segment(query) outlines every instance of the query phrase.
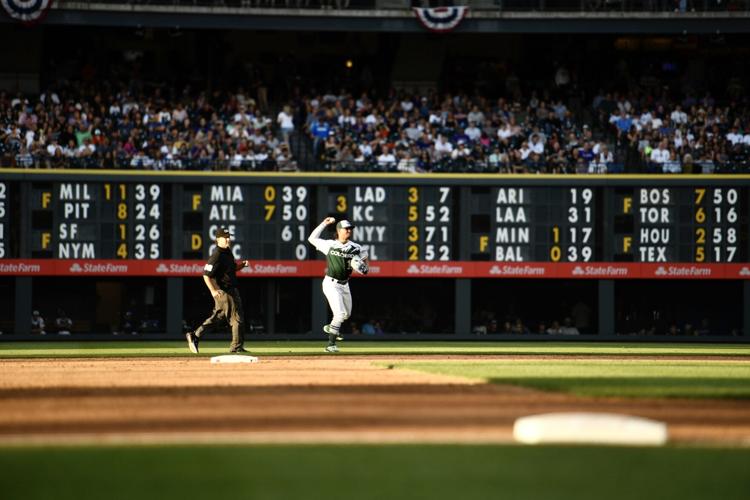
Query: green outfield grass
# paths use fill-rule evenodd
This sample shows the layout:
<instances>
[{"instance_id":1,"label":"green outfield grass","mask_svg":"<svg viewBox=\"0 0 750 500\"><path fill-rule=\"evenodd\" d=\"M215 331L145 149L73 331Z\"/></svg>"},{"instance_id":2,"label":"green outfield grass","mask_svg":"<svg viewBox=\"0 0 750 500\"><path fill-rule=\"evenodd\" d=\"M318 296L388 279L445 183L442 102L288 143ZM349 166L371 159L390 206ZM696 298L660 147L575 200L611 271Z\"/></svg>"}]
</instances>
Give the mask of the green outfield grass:
<instances>
[{"instance_id":1,"label":"green outfield grass","mask_svg":"<svg viewBox=\"0 0 750 500\"><path fill-rule=\"evenodd\" d=\"M257 500L356 500L395 499L424 500L559 499L593 500L644 499L746 499L750 490L749 449L686 448L549 447L430 445L335 446L331 445L281 446L235 446L111 447L0 448L0 482L3 499L118 500L252 499Z\"/></svg>"},{"instance_id":2,"label":"green outfield grass","mask_svg":"<svg viewBox=\"0 0 750 500\"><path fill-rule=\"evenodd\" d=\"M389 341L377 342L344 341L340 345L342 349L341 355L511 355L564 355L587 356L609 355L700 356L747 356L750 360L750 344L691 344L560 342L450 342L420 341L398 342ZM196 356L188 352L186 341L110 341L14 342L0 342L0 357L71 357ZM322 338L318 341L247 341L246 346L254 355L312 355L331 356L323 351L326 342ZM228 341L201 341L201 356L211 356L227 353Z\"/></svg>"},{"instance_id":3,"label":"green outfield grass","mask_svg":"<svg viewBox=\"0 0 750 500\"><path fill-rule=\"evenodd\" d=\"M750 363L738 361L646 360L615 360L577 359L573 360L518 361L512 362L478 360L472 363L460 361L428 362L414 361L388 363L391 367L480 379L490 383L509 384L550 391L567 392L582 396L713 398L727 398L750 399Z\"/></svg>"}]
</instances>

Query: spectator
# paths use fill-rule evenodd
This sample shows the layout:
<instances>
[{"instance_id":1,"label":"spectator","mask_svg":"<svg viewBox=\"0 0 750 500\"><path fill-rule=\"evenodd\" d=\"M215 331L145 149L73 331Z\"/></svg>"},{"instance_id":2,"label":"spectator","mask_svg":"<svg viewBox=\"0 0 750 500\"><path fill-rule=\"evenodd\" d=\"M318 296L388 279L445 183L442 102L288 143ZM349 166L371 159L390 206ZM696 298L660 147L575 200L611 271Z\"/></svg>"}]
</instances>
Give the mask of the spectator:
<instances>
[{"instance_id":1,"label":"spectator","mask_svg":"<svg viewBox=\"0 0 750 500\"><path fill-rule=\"evenodd\" d=\"M279 113L277 117L277 123L279 126L281 133L283 142L289 145L289 136L294 132L294 126L293 117L290 106L285 105Z\"/></svg>"},{"instance_id":2,"label":"spectator","mask_svg":"<svg viewBox=\"0 0 750 500\"><path fill-rule=\"evenodd\" d=\"M487 335L487 329L486 325L477 325L473 327L472 332L474 334L478 336Z\"/></svg>"},{"instance_id":3,"label":"spectator","mask_svg":"<svg viewBox=\"0 0 750 500\"><path fill-rule=\"evenodd\" d=\"M667 144L666 140L662 140L655 149L652 150L649 156L650 161L652 165L651 169L658 171L664 171L664 164L670 160L670 153L667 148Z\"/></svg>"},{"instance_id":4,"label":"spectator","mask_svg":"<svg viewBox=\"0 0 750 500\"><path fill-rule=\"evenodd\" d=\"M669 155L668 159L662 164L662 168L664 173L680 173L682 169L680 162L674 150L670 150L668 153Z\"/></svg>"},{"instance_id":5,"label":"spectator","mask_svg":"<svg viewBox=\"0 0 750 500\"><path fill-rule=\"evenodd\" d=\"M73 324L72 320L66 314L63 309L59 308L57 311L57 316L55 320L55 326L57 330L58 335L62 335L66 336L71 334L71 331Z\"/></svg>"},{"instance_id":6,"label":"spectator","mask_svg":"<svg viewBox=\"0 0 750 500\"><path fill-rule=\"evenodd\" d=\"M490 334L494 334L498 333L498 323L496 319L492 318L488 323L486 327L486 333Z\"/></svg>"},{"instance_id":7,"label":"spectator","mask_svg":"<svg viewBox=\"0 0 750 500\"><path fill-rule=\"evenodd\" d=\"M504 68L512 99L499 98L491 106L483 95L421 95L395 91L374 101L366 93L356 100L345 90L339 93L297 95L295 104L287 103L273 121L242 89L231 93L178 91L170 101L160 89L151 92L104 83L99 88L64 86L32 96L0 97L0 116L7 117L0 129L0 159L13 166L29 168L47 167L236 170L253 167L270 170L280 168L281 160L294 164L289 148L282 156L279 141L287 143L296 123L303 124L314 146L311 168L327 165L332 161L365 165L361 158L380 157L387 146L401 171L466 170L497 171L542 171L561 173L615 171L640 172L644 159L653 172L688 172L687 154L696 169L720 172L750 170L750 131L745 104L740 98L731 106L717 107L717 100L708 92L700 99L691 91L681 96L663 85L654 71L642 76L642 95L598 92L591 102L589 111L595 114L587 124L579 106L573 106L576 73L560 66L556 76L565 76L567 91L554 95L555 89L531 89L525 102L518 77L512 69ZM335 148L333 161L326 153L324 146L330 137ZM630 78L626 68L616 68L617 75ZM733 93L742 85L731 81ZM304 142L293 146L305 148Z\"/></svg>"},{"instance_id":8,"label":"spectator","mask_svg":"<svg viewBox=\"0 0 750 500\"><path fill-rule=\"evenodd\" d=\"M119 333L126 335L138 335L138 323L134 316L132 311L128 310L124 315L121 321L118 331L115 332L115 336Z\"/></svg>"},{"instance_id":9,"label":"spectator","mask_svg":"<svg viewBox=\"0 0 750 500\"><path fill-rule=\"evenodd\" d=\"M553 321L551 326L547 329L547 333L553 335L562 333L561 332L561 327L559 321L555 320L556 321Z\"/></svg>"},{"instance_id":10,"label":"spectator","mask_svg":"<svg viewBox=\"0 0 750 500\"><path fill-rule=\"evenodd\" d=\"M565 317L562 328L559 328L559 333L563 335L579 335L580 333L578 329L573 325L571 317Z\"/></svg>"},{"instance_id":11,"label":"spectator","mask_svg":"<svg viewBox=\"0 0 750 500\"><path fill-rule=\"evenodd\" d=\"M31 334L42 335L46 335L45 326L45 322L43 318L38 310L34 310L32 313L31 324Z\"/></svg>"},{"instance_id":12,"label":"spectator","mask_svg":"<svg viewBox=\"0 0 750 500\"><path fill-rule=\"evenodd\" d=\"M522 318L516 318L511 328L511 333L516 334L528 334L530 333L528 328L524 325L521 319Z\"/></svg>"},{"instance_id":13,"label":"spectator","mask_svg":"<svg viewBox=\"0 0 750 500\"><path fill-rule=\"evenodd\" d=\"M378 156L377 161L380 168L384 170L390 170L396 168L396 158L391 152L387 146L384 146L381 155Z\"/></svg>"},{"instance_id":14,"label":"spectator","mask_svg":"<svg viewBox=\"0 0 750 500\"><path fill-rule=\"evenodd\" d=\"M609 166L614 162L614 158L612 154L608 149L607 145L602 145L598 155L589 165L589 173L595 173L602 174L607 173Z\"/></svg>"},{"instance_id":15,"label":"spectator","mask_svg":"<svg viewBox=\"0 0 750 500\"><path fill-rule=\"evenodd\" d=\"M378 335L383 333L380 322L372 319L369 320L362 325L361 331L363 335Z\"/></svg>"}]
</instances>

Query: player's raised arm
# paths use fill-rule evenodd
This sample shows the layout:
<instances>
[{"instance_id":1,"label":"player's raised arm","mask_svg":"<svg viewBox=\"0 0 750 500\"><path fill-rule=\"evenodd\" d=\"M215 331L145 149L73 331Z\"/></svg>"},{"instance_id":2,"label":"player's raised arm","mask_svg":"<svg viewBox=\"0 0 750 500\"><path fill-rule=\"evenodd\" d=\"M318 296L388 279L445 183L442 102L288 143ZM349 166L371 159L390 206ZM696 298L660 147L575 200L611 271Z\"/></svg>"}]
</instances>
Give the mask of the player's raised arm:
<instances>
[{"instance_id":1,"label":"player's raised arm","mask_svg":"<svg viewBox=\"0 0 750 500\"><path fill-rule=\"evenodd\" d=\"M308 239L309 242L317 249L326 255L332 244L332 240L327 240L320 237L325 227L336 222L334 217L328 217L322 221L311 233Z\"/></svg>"}]
</instances>

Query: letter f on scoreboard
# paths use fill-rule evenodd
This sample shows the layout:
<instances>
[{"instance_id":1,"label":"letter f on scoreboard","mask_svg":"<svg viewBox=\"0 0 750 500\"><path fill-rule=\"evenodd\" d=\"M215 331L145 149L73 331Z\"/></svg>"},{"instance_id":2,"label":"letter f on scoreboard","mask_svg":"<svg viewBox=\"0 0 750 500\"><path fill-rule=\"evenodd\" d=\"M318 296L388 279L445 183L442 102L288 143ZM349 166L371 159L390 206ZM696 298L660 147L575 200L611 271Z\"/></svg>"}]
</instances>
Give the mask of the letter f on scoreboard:
<instances>
[{"instance_id":1,"label":"letter f on scoreboard","mask_svg":"<svg viewBox=\"0 0 750 500\"><path fill-rule=\"evenodd\" d=\"M623 213L628 214L626 213L631 213L632 209L632 198L630 197L625 197L623 200Z\"/></svg>"},{"instance_id":2,"label":"letter f on scoreboard","mask_svg":"<svg viewBox=\"0 0 750 500\"><path fill-rule=\"evenodd\" d=\"M481 253L483 253L487 251L489 237L485 235L481 236L480 237L480 242L479 249Z\"/></svg>"}]
</instances>

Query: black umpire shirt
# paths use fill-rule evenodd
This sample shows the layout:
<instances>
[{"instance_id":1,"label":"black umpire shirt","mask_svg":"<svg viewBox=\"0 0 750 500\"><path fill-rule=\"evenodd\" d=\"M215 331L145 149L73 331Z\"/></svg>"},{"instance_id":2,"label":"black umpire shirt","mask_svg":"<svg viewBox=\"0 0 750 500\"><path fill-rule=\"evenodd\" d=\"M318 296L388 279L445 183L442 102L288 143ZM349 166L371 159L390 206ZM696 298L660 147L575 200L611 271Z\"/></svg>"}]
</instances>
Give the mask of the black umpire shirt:
<instances>
[{"instance_id":1,"label":"black umpire shirt","mask_svg":"<svg viewBox=\"0 0 750 500\"><path fill-rule=\"evenodd\" d=\"M230 248L224 248L216 247L216 248L204 267L203 275L208 276L215 279L218 285L223 291L228 292L233 288L237 288L236 265L233 255Z\"/></svg>"}]
</instances>

